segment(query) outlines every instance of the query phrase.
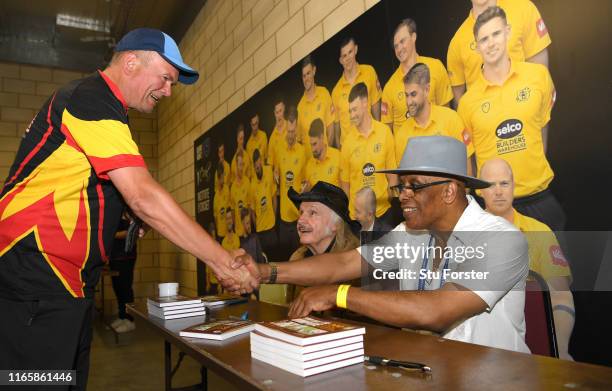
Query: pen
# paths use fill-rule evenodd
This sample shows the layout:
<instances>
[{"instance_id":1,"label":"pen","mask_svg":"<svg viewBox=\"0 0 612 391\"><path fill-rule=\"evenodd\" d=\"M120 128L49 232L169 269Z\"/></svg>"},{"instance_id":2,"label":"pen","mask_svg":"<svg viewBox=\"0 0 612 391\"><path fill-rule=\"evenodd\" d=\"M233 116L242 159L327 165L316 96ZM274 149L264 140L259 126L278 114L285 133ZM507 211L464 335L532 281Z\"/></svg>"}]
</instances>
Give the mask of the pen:
<instances>
[{"instance_id":1,"label":"pen","mask_svg":"<svg viewBox=\"0 0 612 391\"><path fill-rule=\"evenodd\" d=\"M406 369L414 369L419 370L423 372L431 372L431 368L425 364L413 362L401 361L394 360L381 357L377 356L364 356L364 361L377 365L393 367L401 368Z\"/></svg>"}]
</instances>

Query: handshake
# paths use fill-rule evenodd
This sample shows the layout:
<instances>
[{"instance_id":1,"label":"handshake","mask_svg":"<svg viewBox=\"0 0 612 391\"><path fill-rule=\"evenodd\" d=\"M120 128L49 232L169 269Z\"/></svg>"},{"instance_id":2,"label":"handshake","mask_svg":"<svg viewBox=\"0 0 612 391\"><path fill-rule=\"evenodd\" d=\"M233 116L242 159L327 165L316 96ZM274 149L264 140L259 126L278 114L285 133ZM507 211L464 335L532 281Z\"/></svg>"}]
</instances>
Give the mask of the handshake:
<instances>
[{"instance_id":1,"label":"handshake","mask_svg":"<svg viewBox=\"0 0 612 391\"><path fill-rule=\"evenodd\" d=\"M214 264L209 264L223 288L233 294L242 294L249 293L258 288L260 283L262 283L262 275L258 265L251 256L242 249L229 251L229 261L221 262Z\"/></svg>"}]
</instances>

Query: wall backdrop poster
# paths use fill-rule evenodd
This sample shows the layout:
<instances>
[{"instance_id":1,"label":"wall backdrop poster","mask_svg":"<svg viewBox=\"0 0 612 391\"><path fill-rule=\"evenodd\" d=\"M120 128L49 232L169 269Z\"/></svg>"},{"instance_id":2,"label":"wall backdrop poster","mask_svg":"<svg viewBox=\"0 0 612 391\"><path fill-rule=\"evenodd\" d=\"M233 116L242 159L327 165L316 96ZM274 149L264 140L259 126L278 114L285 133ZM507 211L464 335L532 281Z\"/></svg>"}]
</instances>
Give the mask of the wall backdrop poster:
<instances>
[{"instance_id":1,"label":"wall backdrop poster","mask_svg":"<svg viewBox=\"0 0 612 391\"><path fill-rule=\"evenodd\" d=\"M533 0L546 24L553 43L548 47L549 67L557 93L557 100L550 120L547 156L555 173L555 178L550 188L560 201L567 215L567 230L609 230L612 220L599 217L612 215L612 207L606 199L606 192L576 192L576 186L587 185L585 173L591 178L607 178L611 175L612 157L608 150L612 142L612 132L602 131L609 128L609 114L604 103L609 101L610 87L600 81L609 79L608 73L612 60L600 53L610 53L610 49L599 47L596 31L609 31L603 8L610 10L610 3L591 0L593 7L579 6L570 0L549 1ZM343 72L343 68L339 61L341 43L351 36L358 46L357 62L373 66L382 88L399 65L392 46L393 32L400 21L408 16L417 22L416 49L419 55L437 58L445 65L449 42L470 11L470 1L433 0L425 2L383 0L315 50L310 55L316 66L315 83L331 94ZM221 156L224 161L225 189L229 185L241 187L243 181L236 181L235 174L238 127L244 127L243 145L246 149L251 133L251 121L257 114L258 126L265 134L268 143L275 125L274 104L282 97L286 107L297 106L304 93L301 61L297 63L196 140L194 144L195 172L196 216L199 223L218 238L225 236L226 218L219 218L227 208L229 195L218 189L217 171ZM270 260L286 260L294 249L276 245L269 255ZM198 289L201 294L206 290L206 270L202 263L198 261ZM275 204L268 196L258 200L259 209L271 208ZM233 210L234 229L241 232L242 226L239 210ZM245 150L243 159L247 171L252 169L252 157ZM580 15L580 20L588 20L590 25L574 29L576 15ZM285 232L285 227L279 230L279 211L274 215L274 233ZM253 192L245 187L241 191L245 199L249 199ZM237 238L227 238L225 245L230 246L236 245ZM588 302L594 299L576 296L577 309L581 300ZM578 319L574 335L582 331ZM582 91L589 90L589 99L584 99ZM246 201L241 200L233 209L239 209ZM215 207L219 216L215 222ZM580 137L575 130L580 128ZM253 210L257 205L249 205Z\"/></svg>"}]
</instances>

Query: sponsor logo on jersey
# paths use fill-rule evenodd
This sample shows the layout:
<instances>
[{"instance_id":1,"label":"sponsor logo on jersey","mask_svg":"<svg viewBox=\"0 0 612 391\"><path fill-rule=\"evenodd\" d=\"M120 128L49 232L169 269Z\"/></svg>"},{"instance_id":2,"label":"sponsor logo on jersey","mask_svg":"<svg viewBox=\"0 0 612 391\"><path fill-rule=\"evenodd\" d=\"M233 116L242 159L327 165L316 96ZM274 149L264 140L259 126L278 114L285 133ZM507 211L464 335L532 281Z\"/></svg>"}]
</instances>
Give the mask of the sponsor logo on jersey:
<instances>
[{"instance_id":1,"label":"sponsor logo on jersey","mask_svg":"<svg viewBox=\"0 0 612 391\"><path fill-rule=\"evenodd\" d=\"M362 169L362 172L364 176L371 176L374 174L375 170L375 166L371 163L369 163L369 162L365 164Z\"/></svg>"},{"instance_id":2,"label":"sponsor logo on jersey","mask_svg":"<svg viewBox=\"0 0 612 391\"><path fill-rule=\"evenodd\" d=\"M541 18L537 20L536 25L537 32L540 38L544 37L548 32L547 33L547 28L542 18Z\"/></svg>"},{"instance_id":3,"label":"sponsor logo on jersey","mask_svg":"<svg viewBox=\"0 0 612 391\"><path fill-rule=\"evenodd\" d=\"M529 87L525 87L517 92L517 95L516 100L518 103L527 101L530 97L530 89Z\"/></svg>"},{"instance_id":4,"label":"sponsor logo on jersey","mask_svg":"<svg viewBox=\"0 0 612 391\"><path fill-rule=\"evenodd\" d=\"M285 178L287 182L293 182L294 178L294 173L291 171L287 171L285 175Z\"/></svg>"},{"instance_id":5,"label":"sponsor logo on jersey","mask_svg":"<svg viewBox=\"0 0 612 391\"><path fill-rule=\"evenodd\" d=\"M516 119L510 119L506 120L499 124L496 130L496 137L503 139L508 139L516 136L520 134L523 128L523 124L520 120Z\"/></svg>"},{"instance_id":6,"label":"sponsor logo on jersey","mask_svg":"<svg viewBox=\"0 0 612 391\"><path fill-rule=\"evenodd\" d=\"M568 263L559 245L552 245L554 246L550 246L549 251L551 259L553 264L556 265L564 267L568 267Z\"/></svg>"}]
</instances>

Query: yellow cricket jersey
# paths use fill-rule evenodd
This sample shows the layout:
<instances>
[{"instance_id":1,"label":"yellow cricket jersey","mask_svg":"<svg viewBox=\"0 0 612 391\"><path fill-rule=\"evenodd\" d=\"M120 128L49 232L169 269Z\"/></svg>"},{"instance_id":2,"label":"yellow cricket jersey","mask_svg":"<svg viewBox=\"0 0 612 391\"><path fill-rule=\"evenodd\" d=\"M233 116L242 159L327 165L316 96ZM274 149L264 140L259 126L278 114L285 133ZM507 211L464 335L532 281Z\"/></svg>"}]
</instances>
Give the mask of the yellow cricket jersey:
<instances>
[{"instance_id":1,"label":"yellow cricket jersey","mask_svg":"<svg viewBox=\"0 0 612 391\"><path fill-rule=\"evenodd\" d=\"M245 149L243 152L243 175L250 179L252 171L252 159L248 159L248 154ZM231 177L230 177L233 182L237 177L236 173L237 171L237 167L236 158L237 154L234 154L231 163Z\"/></svg>"},{"instance_id":2,"label":"yellow cricket jersey","mask_svg":"<svg viewBox=\"0 0 612 391\"><path fill-rule=\"evenodd\" d=\"M233 232L231 232L226 235L222 241L221 246L227 250L231 250L240 248L240 240L239 235Z\"/></svg>"},{"instance_id":3,"label":"yellow cricket jersey","mask_svg":"<svg viewBox=\"0 0 612 391\"><path fill-rule=\"evenodd\" d=\"M262 162L267 162L267 155L268 141L266 133L262 130L258 130L255 137L250 136L247 142L246 147L246 155L248 158L252 170L253 167L253 153L255 149L259 150ZM253 170L251 176L250 174L250 178L253 178L254 172Z\"/></svg>"},{"instance_id":4,"label":"yellow cricket jersey","mask_svg":"<svg viewBox=\"0 0 612 391\"><path fill-rule=\"evenodd\" d=\"M374 171L385 169L397 168L394 139L387 125L372 119L372 130L367 137L359 132L351 133L342 145L340 163L340 180L349 183L349 207L352 219L354 216L354 203L355 195L362 187L370 187L375 191L377 203L376 216L379 217L386 212L390 205L388 197L388 182L385 174L375 174Z\"/></svg>"},{"instance_id":5,"label":"yellow cricket jersey","mask_svg":"<svg viewBox=\"0 0 612 391\"><path fill-rule=\"evenodd\" d=\"M279 165L280 187L280 216L283 221L288 222L293 222L297 220L299 216L298 211L292 201L288 198L287 193L290 187L293 187L295 191L300 192L304 175L304 170L306 163L306 158L305 149L303 145L296 142L290 148L286 141L283 144L283 150L278 157Z\"/></svg>"},{"instance_id":6,"label":"yellow cricket jersey","mask_svg":"<svg viewBox=\"0 0 612 391\"><path fill-rule=\"evenodd\" d=\"M514 225L524 233L528 243L528 249L530 261L529 268L542 276L545 280L555 277L571 277L571 271L568 263L556 238L555 235L547 225L533 218L521 214L514 210Z\"/></svg>"},{"instance_id":7,"label":"yellow cricket jersey","mask_svg":"<svg viewBox=\"0 0 612 391\"><path fill-rule=\"evenodd\" d=\"M474 153L474 149L469 132L465 128L463 121L455 111L449 108L432 104L429 120L425 126L421 127L413 117L408 118L394 133L396 157L397 162L401 161L407 143L410 138L418 136L431 136L440 135L454 137L466 145L468 158Z\"/></svg>"},{"instance_id":8,"label":"yellow cricket jersey","mask_svg":"<svg viewBox=\"0 0 612 391\"><path fill-rule=\"evenodd\" d=\"M250 207L250 197L249 193L251 185L250 180L246 177L243 176L240 182L236 177L232 182L230 189L230 196L232 209L234 210L234 221L235 231L238 236L243 236L244 230L240 216L240 212L241 208Z\"/></svg>"},{"instance_id":9,"label":"yellow cricket jersey","mask_svg":"<svg viewBox=\"0 0 612 391\"><path fill-rule=\"evenodd\" d=\"M314 186L319 181L323 181L340 187L340 151L335 148L327 146L325 157L323 160L315 159L311 154L308 158L305 170L305 180L309 181L309 186Z\"/></svg>"},{"instance_id":10,"label":"yellow cricket jersey","mask_svg":"<svg viewBox=\"0 0 612 391\"><path fill-rule=\"evenodd\" d=\"M268 150L267 163L273 167L273 170L277 165L277 150L283 147L286 134L287 122L285 121L282 128L275 127L272 131L269 140L268 146Z\"/></svg>"},{"instance_id":11,"label":"yellow cricket jersey","mask_svg":"<svg viewBox=\"0 0 612 391\"><path fill-rule=\"evenodd\" d=\"M510 164L514 172L515 188L515 197L521 197L533 194L546 189L555 176L544 153L541 129L548 123L555 98L554 86L547 68L539 64L512 61L509 77L502 86L491 85L482 75L478 79L460 100L458 111L467 129L471 134L477 161L478 171L487 160L496 157L502 158Z\"/></svg>"},{"instance_id":12,"label":"yellow cricket jersey","mask_svg":"<svg viewBox=\"0 0 612 391\"><path fill-rule=\"evenodd\" d=\"M381 98L382 93L379 81L375 70L371 65L359 64L357 76L352 84L345 77L343 73L332 91L331 96L335 114L335 122L339 122L341 131L341 135L340 139L342 144L349 132L355 129L350 122L349 105L348 97L353 86L361 82L366 85L368 92L368 104L370 106L379 101Z\"/></svg>"},{"instance_id":13,"label":"yellow cricket jersey","mask_svg":"<svg viewBox=\"0 0 612 391\"><path fill-rule=\"evenodd\" d=\"M387 82L383 90L382 96L381 121L386 124L393 123L393 130L398 129L408 116L406 103L405 90L403 79L405 75L400 65ZM447 72L444 66L440 60L428 57L418 56L416 62L424 64L428 66L430 73L430 87L429 98L432 103L439 105L446 105L453 97Z\"/></svg>"},{"instance_id":14,"label":"yellow cricket jersey","mask_svg":"<svg viewBox=\"0 0 612 391\"><path fill-rule=\"evenodd\" d=\"M228 163L224 159L223 163L224 171L224 183L228 186L230 185L229 184L231 172L229 163ZM215 170L215 177L214 175L215 181L215 191L217 191L218 187L218 176Z\"/></svg>"},{"instance_id":15,"label":"yellow cricket jersey","mask_svg":"<svg viewBox=\"0 0 612 391\"><path fill-rule=\"evenodd\" d=\"M273 178L272 170L270 166L264 164L263 169L262 180L258 179L255 173L251 182L250 194L252 198L250 203L255 213L255 222L256 232L260 232L268 230L274 227L275 223L275 215L273 205L273 199L276 193L276 184Z\"/></svg>"},{"instance_id":16,"label":"yellow cricket jersey","mask_svg":"<svg viewBox=\"0 0 612 391\"><path fill-rule=\"evenodd\" d=\"M224 184L223 189L216 189L213 199L213 215L214 217L217 235L223 237L227 234L227 226L225 218L225 213L227 208L231 206L231 203L229 187L228 185Z\"/></svg>"},{"instance_id":17,"label":"yellow cricket jersey","mask_svg":"<svg viewBox=\"0 0 612 391\"><path fill-rule=\"evenodd\" d=\"M324 139L328 140L327 127L334 122L334 115L331 97L327 89L322 86L316 86L314 98L309 101L304 93L297 106L298 115L297 124L297 131L298 139L304 146L307 154L310 154L311 150L308 133L312 122L318 118L322 120L324 125Z\"/></svg>"},{"instance_id":18,"label":"yellow cricket jersey","mask_svg":"<svg viewBox=\"0 0 612 391\"><path fill-rule=\"evenodd\" d=\"M516 61L524 61L546 48L551 42L546 26L536 6L529 0L498 0L497 3L506 13L508 23L511 27L511 33L508 44L509 56ZM452 87L466 84L468 89L478 78L482 64L482 57L477 50L473 30L475 19L471 11L468 16L456 32L449 45L447 56L448 71Z\"/></svg>"}]
</instances>

